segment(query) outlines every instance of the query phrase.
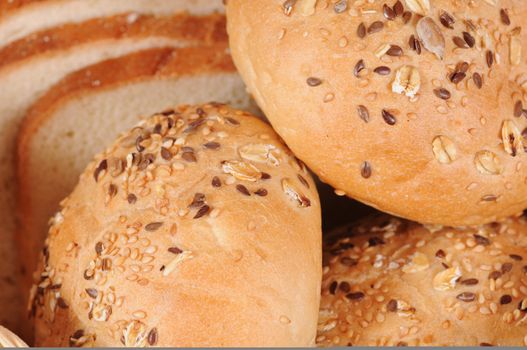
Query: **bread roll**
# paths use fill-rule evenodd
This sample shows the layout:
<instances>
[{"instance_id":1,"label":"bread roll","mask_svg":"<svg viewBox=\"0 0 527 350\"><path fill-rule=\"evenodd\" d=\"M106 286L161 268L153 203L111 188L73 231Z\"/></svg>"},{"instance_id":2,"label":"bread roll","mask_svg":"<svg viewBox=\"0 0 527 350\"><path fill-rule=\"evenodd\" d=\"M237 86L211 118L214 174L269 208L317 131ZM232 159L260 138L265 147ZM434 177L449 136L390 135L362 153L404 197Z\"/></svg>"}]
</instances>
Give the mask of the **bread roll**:
<instances>
[{"instance_id":1,"label":"bread roll","mask_svg":"<svg viewBox=\"0 0 527 350\"><path fill-rule=\"evenodd\" d=\"M527 33L522 27L527 11L527 2L522 0L398 0L387 1L315 0L229 0L227 6L228 28L233 58L250 90L276 130L300 159L341 194L345 194L384 211L425 223L461 226L486 223L520 212L527 207L527 170L524 137L527 124L525 90L527 80L526 57L523 46Z\"/></svg>"},{"instance_id":2,"label":"bread roll","mask_svg":"<svg viewBox=\"0 0 527 350\"><path fill-rule=\"evenodd\" d=\"M92 345L101 347L108 346L306 346L314 344L320 295L321 259L320 205L315 187L304 166L295 159L268 125L254 117L218 104L200 106L185 106L153 116L125 134L87 168L70 197L64 201L62 211L55 216L44 250L43 265L38 282L33 289L33 312L36 318L36 344L40 346Z\"/></svg>"},{"instance_id":3,"label":"bread roll","mask_svg":"<svg viewBox=\"0 0 527 350\"><path fill-rule=\"evenodd\" d=\"M527 222L525 217L511 218L500 224L492 224L471 229L456 229L424 226L386 216L382 216L342 228L333 234L325 246L322 295L317 342L320 346L352 345L363 346L478 346L482 345L505 346L527 346Z\"/></svg>"}]
</instances>

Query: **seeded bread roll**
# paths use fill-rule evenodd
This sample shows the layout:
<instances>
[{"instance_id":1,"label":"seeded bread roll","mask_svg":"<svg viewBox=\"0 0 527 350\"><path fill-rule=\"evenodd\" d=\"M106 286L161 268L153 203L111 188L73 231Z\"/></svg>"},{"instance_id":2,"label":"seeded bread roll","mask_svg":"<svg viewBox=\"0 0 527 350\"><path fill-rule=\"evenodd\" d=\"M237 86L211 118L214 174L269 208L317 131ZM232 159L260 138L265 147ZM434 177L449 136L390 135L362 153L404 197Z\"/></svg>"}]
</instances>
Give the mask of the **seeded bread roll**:
<instances>
[{"instance_id":1,"label":"seeded bread roll","mask_svg":"<svg viewBox=\"0 0 527 350\"><path fill-rule=\"evenodd\" d=\"M0 327L0 348L13 348L28 347L19 337L6 328L1 326Z\"/></svg>"},{"instance_id":2,"label":"seeded bread roll","mask_svg":"<svg viewBox=\"0 0 527 350\"><path fill-rule=\"evenodd\" d=\"M183 346L308 346L314 344L320 295L321 267L321 237L320 206L315 186L304 165L295 159L268 125L254 117L218 104L182 107L153 116L124 135L88 167L71 196L63 202L63 209L54 218L46 244L40 277L33 289L33 313L36 318L36 344L40 346Z\"/></svg>"},{"instance_id":3,"label":"seeded bread roll","mask_svg":"<svg viewBox=\"0 0 527 350\"><path fill-rule=\"evenodd\" d=\"M329 235L325 245L322 296L317 341L320 346L352 345L363 346L477 346L482 345L505 346L527 346L527 222L525 217L510 218L500 224L491 224L471 229L458 229L424 226L382 215L355 225L348 225Z\"/></svg>"},{"instance_id":4,"label":"seeded bread roll","mask_svg":"<svg viewBox=\"0 0 527 350\"><path fill-rule=\"evenodd\" d=\"M358 1L344 0L229 0L227 5L228 27L233 58L250 90L276 130L298 157L340 194L350 196L384 211L425 223L461 226L491 222L520 212L527 207L527 170L523 136L527 124L525 109L526 61L522 46L527 32L521 28L526 14L527 2L520 0L477 1L425 0Z\"/></svg>"}]
</instances>

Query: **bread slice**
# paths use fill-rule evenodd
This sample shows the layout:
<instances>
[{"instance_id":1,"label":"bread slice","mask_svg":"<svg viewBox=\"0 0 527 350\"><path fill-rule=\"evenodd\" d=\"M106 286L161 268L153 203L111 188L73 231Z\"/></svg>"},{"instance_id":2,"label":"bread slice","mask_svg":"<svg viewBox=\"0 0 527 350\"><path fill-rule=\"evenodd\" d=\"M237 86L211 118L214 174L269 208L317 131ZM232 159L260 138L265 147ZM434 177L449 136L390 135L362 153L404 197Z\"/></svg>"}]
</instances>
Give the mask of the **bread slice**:
<instances>
[{"instance_id":1,"label":"bread slice","mask_svg":"<svg viewBox=\"0 0 527 350\"><path fill-rule=\"evenodd\" d=\"M69 75L51 89L31 107L22 124L17 141L17 164L19 187L19 216L23 218L17 237L18 248L24 257L25 271L33 271L38 253L47 233L47 221L59 209L59 202L69 194L78 181L78 177L95 154L105 149L107 140L114 140L119 133L136 124L139 118L178 104L192 104L215 101L228 103L236 107L257 112L245 90L245 86L237 74L225 47L208 48L153 49L102 62Z\"/></svg>"},{"instance_id":2,"label":"bread slice","mask_svg":"<svg viewBox=\"0 0 527 350\"><path fill-rule=\"evenodd\" d=\"M125 13L148 14L159 16L181 12L188 12L192 14L202 15L223 11L223 5L221 0L65 0L0 0L0 47L39 31L70 23L77 23L96 18L111 16Z\"/></svg>"},{"instance_id":3,"label":"bread slice","mask_svg":"<svg viewBox=\"0 0 527 350\"><path fill-rule=\"evenodd\" d=\"M18 289L12 284L16 262L15 248L12 242L15 227L14 204L15 200L14 177L14 146L17 128L28 107L47 90L67 74L103 60L154 47L180 47L192 45L205 45L217 42L226 46L225 20L223 16L218 14L198 17L183 15L160 17L146 15L136 16L116 16L103 20L94 20L75 25L71 24L33 35L31 39L14 42L5 49L0 50L0 61L11 62L0 67L0 219L0 254L3 258L3 267L0 272L0 323L16 330L16 317L21 309L21 304L17 302ZM35 44L40 46L38 50L33 49ZM25 51L32 51L31 55L24 54Z\"/></svg>"}]
</instances>

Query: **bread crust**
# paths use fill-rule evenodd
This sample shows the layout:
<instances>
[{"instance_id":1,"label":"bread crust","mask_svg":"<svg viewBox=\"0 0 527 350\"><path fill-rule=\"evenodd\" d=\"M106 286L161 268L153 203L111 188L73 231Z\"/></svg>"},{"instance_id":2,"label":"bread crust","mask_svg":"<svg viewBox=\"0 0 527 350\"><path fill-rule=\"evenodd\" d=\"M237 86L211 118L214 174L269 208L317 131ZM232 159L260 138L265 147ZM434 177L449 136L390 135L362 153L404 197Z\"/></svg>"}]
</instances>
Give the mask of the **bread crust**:
<instances>
[{"instance_id":1,"label":"bread crust","mask_svg":"<svg viewBox=\"0 0 527 350\"><path fill-rule=\"evenodd\" d=\"M200 15L223 12L223 6L221 0L113 0L109 2L105 0L44 0L13 0L1 0L0 5L0 46L4 46L33 33L70 23L77 23L95 18L129 13L157 15L168 15L178 13L188 13L194 15Z\"/></svg>"},{"instance_id":2,"label":"bread crust","mask_svg":"<svg viewBox=\"0 0 527 350\"><path fill-rule=\"evenodd\" d=\"M251 92L274 127L295 153L324 181L332 185L339 194L345 194L384 211L421 222L450 225L473 225L495 221L522 211L527 205L527 171L522 132L527 126L523 108L526 104L524 84L526 75L525 30L520 32L526 10L525 1L499 1L494 7L491 1L400 0L404 15L394 16L394 2L307 1L286 1L286 11L281 0L265 1L229 0L227 6L228 28L234 61ZM425 21L407 4L427 4L431 5ZM455 20L452 25L444 17L446 12ZM418 21L421 37L416 31ZM454 29L446 28L442 20ZM308 6L316 2L316 8Z\"/></svg>"},{"instance_id":3,"label":"bread crust","mask_svg":"<svg viewBox=\"0 0 527 350\"><path fill-rule=\"evenodd\" d=\"M107 17L93 19L79 23L71 23L38 32L18 40L0 49L0 68L4 71L10 71L28 59L32 59L36 56L45 56L64 50L68 50L75 46L88 45L92 42L130 38L165 37L184 40L190 42L198 42L203 45L226 41L225 16L218 14L199 16L190 16L186 14L178 14L163 16L157 16L145 14L124 14Z\"/></svg>"},{"instance_id":4,"label":"bread crust","mask_svg":"<svg viewBox=\"0 0 527 350\"><path fill-rule=\"evenodd\" d=\"M509 218L502 223L464 229L429 227L383 215L335 230L325 243L323 283L317 342L319 346L464 346L527 346L526 330L527 282L525 276L527 269L527 222L525 217Z\"/></svg>"},{"instance_id":5,"label":"bread crust","mask_svg":"<svg viewBox=\"0 0 527 350\"><path fill-rule=\"evenodd\" d=\"M183 106L149 118L124 135L88 166L78 185L55 218L47 240L39 283L43 288L34 288L33 310L36 318L36 345L43 346L93 345L100 346L126 346L306 346L314 344L321 272L320 206L315 186L305 167L294 158L267 124L245 113L217 104L200 106ZM129 160L122 172L113 168L117 159ZM263 146L269 153L255 151L254 145Z\"/></svg>"},{"instance_id":6,"label":"bread crust","mask_svg":"<svg viewBox=\"0 0 527 350\"><path fill-rule=\"evenodd\" d=\"M185 76L231 72L236 72L232 61L226 50L226 43L219 43L214 47L170 48L159 48L141 51L118 58L104 61L68 75L60 82L53 87L30 108L21 125L17 138L17 160L16 158L18 187L17 202L17 213L20 223L15 236L18 250L23 258L21 262L24 271L23 284L25 290L29 290L32 282L31 274L36 268L39 253L42 248L45 237L45 232L40 232L40 227L33 221L31 182L29 167L31 144L32 138L39 128L67 101L94 93L141 81L171 79Z\"/></svg>"}]
</instances>

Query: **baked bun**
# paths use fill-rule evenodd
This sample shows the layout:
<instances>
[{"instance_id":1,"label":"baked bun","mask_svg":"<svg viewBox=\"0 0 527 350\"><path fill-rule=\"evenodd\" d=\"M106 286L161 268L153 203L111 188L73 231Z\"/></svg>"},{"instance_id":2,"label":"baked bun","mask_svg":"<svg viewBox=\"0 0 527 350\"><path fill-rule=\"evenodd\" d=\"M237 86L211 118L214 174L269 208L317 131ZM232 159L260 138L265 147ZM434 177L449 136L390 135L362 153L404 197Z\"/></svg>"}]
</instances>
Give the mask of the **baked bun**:
<instances>
[{"instance_id":1,"label":"baked bun","mask_svg":"<svg viewBox=\"0 0 527 350\"><path fill-rule=\"evenodd\" d=\"M153 116L124 135L89 165L70 197L63 201L63 210L54 217L44 251L43 265L38 282L33 289L33 313L36 318L36 345L53 347L91 345L99 347L138 346L186 347L237 346L306 346L314 344L319 304L322 260L320 205L315 186L306 169L290 152L267 124L248 114L219 104L185 106Z\"/></svg>"},{"instance_id":2,"label":"baked bun","mask_svg":"<svg viewBox=\"0 0 527 350\"><path fill-rule=\"evenodd\" d=\"M491 224L472 229L458 229L423 226L383 215L336 231L328 239L325 246L322 296L317 341L320 346L352 345L365 346L476 346L483 345L506 346L527 346L527 223L525 217L511 218L500 224Z\"/></svg>"},{"instance_id":3,"label":"baked bun","mask_svg":"<svg viewBox=\"0 0 527 350\"><path fill-rule=\"evenodd\" d=\"M527 125L525 91L522 86L527 86L526 54L523 47L527 30L522 30L527 8L527 2L522 0L458 0L340 1L330 0L229 0L227 7L228 28L233 58L251 92L274 127L297 156L340 194L345 194L384 211L421 222L456 226L488 223L520 212L527 207L527 166L522 133Z\"/></svg>"},{"instance_id":4,"label":"baked bun","mask_svg":"<svg viewBox=\"0 0 527 350\"><path fill-rule=\"evenodd\" d=\"M6 328L2 326L0 326L0 348L15 348L28 347L19 337Z\"/></svg>"}]
</instances>

